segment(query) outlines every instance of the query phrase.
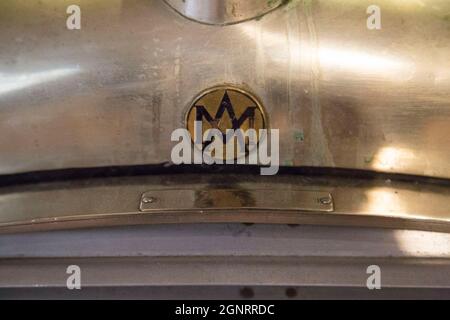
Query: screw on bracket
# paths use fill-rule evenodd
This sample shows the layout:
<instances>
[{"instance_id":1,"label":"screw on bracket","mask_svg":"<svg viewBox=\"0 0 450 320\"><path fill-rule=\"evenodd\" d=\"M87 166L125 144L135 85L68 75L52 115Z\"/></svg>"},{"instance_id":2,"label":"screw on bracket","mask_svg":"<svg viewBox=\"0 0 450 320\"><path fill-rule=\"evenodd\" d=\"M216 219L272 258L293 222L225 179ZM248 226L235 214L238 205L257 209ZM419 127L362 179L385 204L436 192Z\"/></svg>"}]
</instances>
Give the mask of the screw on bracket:
<instances>
[{"instance_id":1,"label":"screw on bracket","mask_svg":"<svg viewBox=\"0 0 450 320\"><path fill-rule=\"evenodd\" d=\"M332 203L332 201L331 197L323 197L319 199L319 202L323 205L328 205Z\"/></svg>"},{"instance_id":2,"label":"screw on bracket","mask_svg":"<svg viewBox=\"0 0 450 320\"><path fill-rule=\"evenodd\" d=\"M148 204L155 203L157 200L157 198L153 197L149 197L147 196L143 198L142 201L143 203Z\"/></svg>"}]
</instances>

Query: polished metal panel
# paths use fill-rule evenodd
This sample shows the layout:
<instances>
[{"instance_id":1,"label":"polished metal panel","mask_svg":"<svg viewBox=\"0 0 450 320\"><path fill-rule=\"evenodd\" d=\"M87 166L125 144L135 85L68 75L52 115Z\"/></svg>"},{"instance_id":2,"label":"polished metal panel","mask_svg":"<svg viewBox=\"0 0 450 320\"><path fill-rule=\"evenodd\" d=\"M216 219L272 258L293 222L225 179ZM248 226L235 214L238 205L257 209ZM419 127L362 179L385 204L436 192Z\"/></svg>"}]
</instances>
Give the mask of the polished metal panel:
<instances>
[{"instance_id":1,"label":"polished metal panel","mask_svg":"<svg viewBox=\"0 0 450 320\"><path fill-rule=\"evenodd\" d=\"M165 0L171 7L184 16L190 19L203 23L219 25L223 25L241 22L242 21L259 17L276 8L282 4L284 0L198 0Z\"/></svg>"},{"instance_id":2,"label":"polished metal panel","mask_svg":"<svg viewBox=\"0 0 450 320\"><path fill-rule=\"evenodd\" d=\"M199 190L185 189L160 188L146 192L142 195L139 208L144 212L184 212L188 213L194 210L200 210L205 213L223 210L235 210L233 209L245 210L288 211L299 211L328 212L333 211L333 200L330 193L314 191L277 189L270 188L264 189L225 189L215 188Z\"/></svg>"},{"instance_id":3,"label":"polished metal panel","mask_svg":"<svg viewBox=\"0 0 450 320\"><path fill-rule=\"evenodd\" d=\"M382 30L366 29L366 8L374 2L370 0L341 0L291 1L260 18L227 26L204 25L184 18L161 0L60 0L1 0L0 5L0 174L67 168L160 163L170 161L170 136L174 129L183 127L184 116L189 104L198 93L212 86L228 83L244 87L260 98L266 109L272 128L280 128L280 162L286 166L312 166L350 168L450 178L450 2L446 0L424 0L420 1L386 0L376 1L382 11ZM79 4L82 11L82 30L66 30L66 9L69 4Z\"/></svg>"},{"instance_id":4,"label":"polished metal panel","mask_svg":"<svg viewBox=\"0 0 450 320\"><path fill-rule=\"evenodd\" d=\"M11 234L0 234L0 243L10 244L0 246L0 259L39 258L55 258L126 257L153 256L160 257L195 256L199 255L217 257L230 255L243 257L254 256L261 257L268 256L289 257L295 256L310 257L343 257L353 259L371 258L376 259L390 258L404 260L432 258L438 260L450 260L450 233L444 233L425 231L372 228L339 227L321 226L301 226L274 224L250 224L228 223L220 224L199 223L195 224L179 224L124 226L104 228ZM211 245L212 241L221 245Z\"/></svg>"},{"instance_id":5,"label":"polished metal panel","mask_svg":"<svg viewBox=\"0 0 450 320\"><path fill-rule=\"evenodd\" d=\"M221 222L336 225L415 229L450 232L450 189L448 183L421 181L414 182L392 179L365 179L325 176L293 176L289 175L265 176L222 174L177 174L69 181L18 186L0 190L0 232L10 232L135 224ZM332 194L332 211L321 208L331 208L329 193ZM230 190L235 190L238 195L230 196ZM155 210L141 211L153 206ZM303 193L303 189L314 193ZM316 202L319 198L324 205ZM232 209L219 210L228 207Z\"/></svg>"}]
</instances>

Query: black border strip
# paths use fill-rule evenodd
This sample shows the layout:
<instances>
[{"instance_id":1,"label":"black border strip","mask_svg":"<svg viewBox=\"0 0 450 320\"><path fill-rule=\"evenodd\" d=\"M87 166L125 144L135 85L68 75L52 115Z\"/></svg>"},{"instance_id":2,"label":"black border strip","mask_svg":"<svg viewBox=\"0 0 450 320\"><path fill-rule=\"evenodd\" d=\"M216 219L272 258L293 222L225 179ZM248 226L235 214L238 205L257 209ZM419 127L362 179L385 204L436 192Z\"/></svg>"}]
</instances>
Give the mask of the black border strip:
<instances>
[{"instance_id":1,"label":"black border strip","mask_svg":"<svg viewBox=\"0 0 450 320\"><path fill-rule=\"evenodd\" d=\"M26 184L31 184L51 182L57 182L86 179L141 176L146 175L192 174L241 174L260 175L260 166L246 165L175 165L168 163L162 164L122 166L93 167L87 168L75 168L52 170L38 171L5 175L0 175L0 188ZM444 186L450 186L450 179L395 173L388 173L366 170L340 168L320 167L280 167L278 175L324 176L330 176L342 178L371 180L378 179L416 183L421 183L434 184Z\"/></svg>"}]
</instances>

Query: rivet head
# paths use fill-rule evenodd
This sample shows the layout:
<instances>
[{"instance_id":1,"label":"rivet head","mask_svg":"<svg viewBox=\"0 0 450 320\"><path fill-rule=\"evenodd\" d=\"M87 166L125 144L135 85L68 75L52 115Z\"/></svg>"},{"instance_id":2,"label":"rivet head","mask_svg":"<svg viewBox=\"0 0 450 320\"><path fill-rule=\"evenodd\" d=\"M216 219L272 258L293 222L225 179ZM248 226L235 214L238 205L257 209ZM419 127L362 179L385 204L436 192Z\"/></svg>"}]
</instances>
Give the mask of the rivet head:
<instances>
[{"instance_id":1,"label":"rivet head","mask_svg":"<svg viewBox=\"0 0 450 320\"><path fill-rule=\"evenodd\" d=\"M324 205L328 205L332 203L332 199L329 197L323 197L319 199L319 202Z\"/></svg>"},{"instance_id":2,"label":"rivet head","mask_svg":"<svg viewBox=\"0 0 450 320\"><path fill-rule=\"evenodd\" d=\"M154 203L158 200L154 197L144 197L142 200L142 202L148 204Z\"/></svg>"}]
</instances>

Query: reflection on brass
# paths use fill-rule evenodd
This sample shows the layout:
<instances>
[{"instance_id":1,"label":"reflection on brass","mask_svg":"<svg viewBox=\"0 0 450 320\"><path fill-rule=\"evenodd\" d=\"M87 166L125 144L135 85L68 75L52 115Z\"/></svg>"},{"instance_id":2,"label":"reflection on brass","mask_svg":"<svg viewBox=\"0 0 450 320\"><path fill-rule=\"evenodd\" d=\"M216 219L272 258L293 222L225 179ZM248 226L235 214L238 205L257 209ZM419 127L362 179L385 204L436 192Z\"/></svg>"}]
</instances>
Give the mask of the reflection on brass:
<instances>
[{"instance_id":1,"label":"reflection on brass","mask_svg":"<svg viewBox=\"0 0 450 320\"><path fill-rule=\"evenodd\" d=\"M186 116L186 126L193 140L195 137L195 121L202 121L202 137L208 129L219 129L223 135L222 141L224 144L223 155L212 154L216 158L223 159L227 159L225 144L227 142L226 133L228 129L236 130L241 129L244 133L249 129L255 129L257 134L257 143L259 140L259 129L263 129L267 128L267 120L262 106L256 97L241 89L229 86L219 86L207 90L199 95L193 102ZM236 139L228 141L235 142L235 149L234 158L239 150L244 152ZM202 147L205 148L209 143L205 142ZM245 153L251 152L246 146Z\"/></svg>"}]
</instances>

